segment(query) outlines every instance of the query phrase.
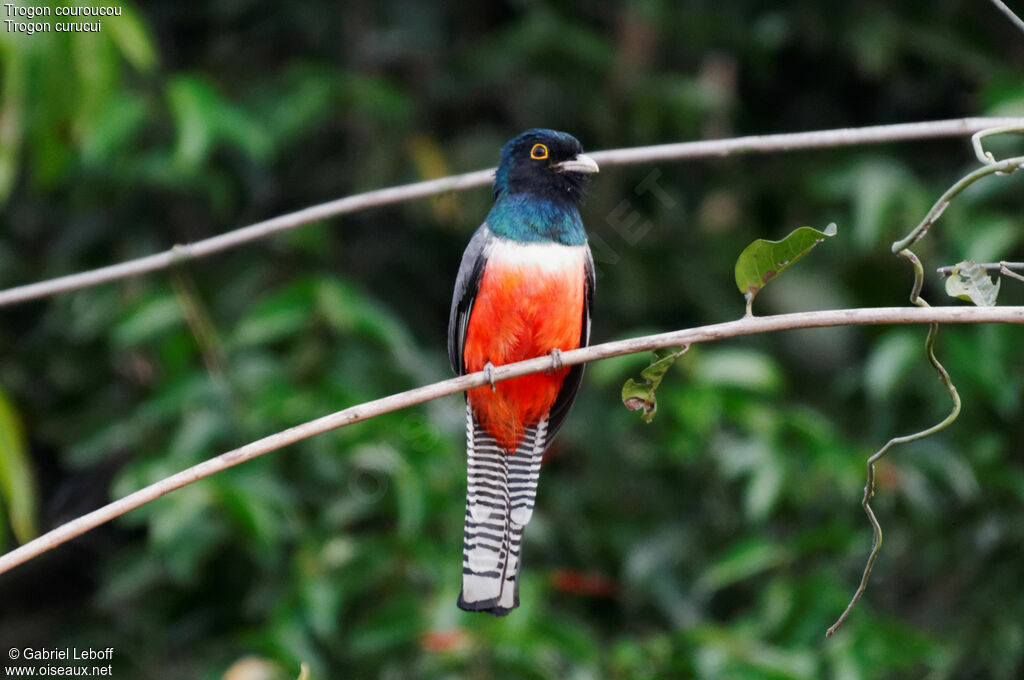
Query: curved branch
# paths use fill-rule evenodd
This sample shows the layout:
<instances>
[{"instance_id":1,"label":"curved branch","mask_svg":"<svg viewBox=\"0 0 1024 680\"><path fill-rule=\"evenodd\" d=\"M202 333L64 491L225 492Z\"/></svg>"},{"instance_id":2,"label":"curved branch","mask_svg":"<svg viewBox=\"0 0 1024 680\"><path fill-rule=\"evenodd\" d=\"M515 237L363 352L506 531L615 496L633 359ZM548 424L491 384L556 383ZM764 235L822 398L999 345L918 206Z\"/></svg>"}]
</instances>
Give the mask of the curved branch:
<instances>
[{"instance_id":1,"label":"curved branch","mask_svg":"<svg viewBox=\"0 0 1024 680\"><path fill-rule=\"evenodd\" d=\"M491 377L485 371L446 380L347 408L260 439L181 471L67 523L7 553L0 557L1 574L86 532L177 489L239 464L306 438L417 404L487 384ZM781 330L857 325L943 323L1003 323L1024 324L1024 306L1009 307L950 307L930 308L910 307L855 309L805 312L763 317L744 317L736 321L604 343L561 353L562 365L573 365L622 355ZM493 368L494 382L548 370L551 366L551 358L546 356Z\"/></svg>"},{"instance_id":2,"label":"curved branch","mask_svg":"<svg viewBox=\"0 0 1024 680\"><path fill-rule=\"evenodd\" d=\"M926 235L928 230L943 214L953 199L968 187L984 177L994 174L1008 174L1024 167L1024 157L1013 157L995 163L987 164L967 174L946 190L921 221L904 239L894 242L891 247L891 251L896 254L914 244Z\"/></svg>"},{"instance_id":3,"label":"curved branch","mask_svg":"<svg viewBox=\"0 0 1024 680\"><path fill-rule=\"evenodd\" d=\"M980 131L972 136L972 143L976 156L983 166L966 175L945 191L915 228L904 238L893 243L891 248L893 253L908 260L912 266L915 276L909 301L921 308L930 308L929 303L920 296L924 283L924 269L919 257L908 248L924 237L945 211L952 200L969 186L990 174L1007 175L1024 168L1024 155L997 161L992 153L984 150L982 143L984 137L1023 130L1018 126L1002 126ZM917 433L893 438L867 460L867 479L861 504L869 520L873 533L872 546L859 584L847 606L835 623L826 630L826 637L831 637L847 618L866 590L871 573L882 546L883 534L881 526L870 504L875 492L875 466L894 446L924 438L943 430L956 420L961 410L961 399L948 373L935 354L934 346L939 324L931 323L925 342L926 356L946 388L952 402L952 410L942 421ZM1017 277L1002 263L1001 272Z\"/></svg>"},{"instance_id":4,"label":"curved branch","mask_svg":"<svg viewBox=\"0 0 1024 680\"><path fill-rule=\"evenodd\" d=\"M947 371L938 359L934 351L934 346L939 327L938 323L931 323L925 342L925 351L929 362L937 373L950 396L952 403L951 411L943 420L927 428L909 435L893 437L880 449L866 460L867 477L861 504L869 520L873 533L872 546L859 585L846 608L837 620L825 633L826 637L831 637L846 620L867 589L867 585L883 543L883 530L870 504L875 492L876 463L886 456L893 447L928 437L946 428L958 418L962 405L960 396ZM919 259L912 251L905 249L898 254L911 262L915 275L910 301L921 308L931 307L920 295L924 280L924 269Z\"/></svg>"},{"instance_id":5,"label":"curved branch","mask_svg":"<svg viewBox=\"0 0 1024 680\"><path fill-rule=\"evenodd\" d=\"M287 230L338 215L453 191L459 191L488 184L492 181L494 168L449 177L371 191L316 205L189 244L177 245L163 252L117 264L0 291L0 307L165 269L180 261L209 255ZM622 165L654 161L720 157L741 154L774 152L970 135L994 127L1024 124L1023 118L975 118L958 119L795 133L749 136L729 139L689 142L594 152L590 155L603 166Z\"/></svg>"}]
</instances>

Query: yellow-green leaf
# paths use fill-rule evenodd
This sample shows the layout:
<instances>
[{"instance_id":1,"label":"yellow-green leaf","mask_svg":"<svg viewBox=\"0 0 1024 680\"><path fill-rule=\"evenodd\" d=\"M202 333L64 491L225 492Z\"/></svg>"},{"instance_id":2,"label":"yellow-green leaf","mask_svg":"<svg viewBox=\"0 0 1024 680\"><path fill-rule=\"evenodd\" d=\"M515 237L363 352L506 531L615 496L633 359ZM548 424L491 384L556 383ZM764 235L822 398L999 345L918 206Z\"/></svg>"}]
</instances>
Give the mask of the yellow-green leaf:
<instances>
[{"instance_id":1,"label":"yellow-green leaf","mask_svg":"<svg viewBox=\"0 0 1024 680\"><path fill-rule=\"evenodd\" d=\"M105 22L103 28L110 32L113 41L124 56L132 65L136 69L141 72L150 72L157 63L157 56L154 47L154 43L149 27L141 15L130 5L123 3L117 3L123 14L116 20Z\"/></svg>"},{"instance_id":2,"label":"yellow-green leaf","mask_svg":"<svg viewBox=\"0 0 1024 680\"><path fill-rule=\"evenodd\" d=\"M26 105L27 81L27 64L23 54L10 44L0 43L0 71L2 75L0 89L0 203L4 202L12 189L17 177L22 140L25 124L24 117Z\"/></svg>"},{"instance_id":3,"label":"yellow-green leaf","mask_svg":"<svg viewBox=\"0 0 1024 680\"><path fill-rule=\"evenodd\" d=\"M0 503L6 507L15 536L20 542L25 543L38 535L35 521L37 504L33 475L27 455L27 449L21 425L14 409L4 393L0 390Z\"/></svg>"}]
</instances>

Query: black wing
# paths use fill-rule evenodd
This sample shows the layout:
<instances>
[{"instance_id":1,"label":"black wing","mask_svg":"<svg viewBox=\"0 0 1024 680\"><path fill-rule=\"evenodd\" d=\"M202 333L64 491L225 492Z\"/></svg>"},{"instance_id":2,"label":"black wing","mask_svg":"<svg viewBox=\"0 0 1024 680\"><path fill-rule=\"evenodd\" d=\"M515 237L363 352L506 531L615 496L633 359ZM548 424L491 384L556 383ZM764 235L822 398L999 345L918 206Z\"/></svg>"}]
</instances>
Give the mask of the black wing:
<instances>
[{"instance_id":1,"label":"black wing","mask_svg":"<svg viewBox=\"0 0 1024 680\"><path fill-rule=\"evenodd\" d=\"M553 440L562 426L575 400L584 372L585 364L578 364L570 368L549 414L546 440L542 446L541 450L546 449ZM580 343L580 348L589 345L591 322L591 310L595 288L595 279L594 264L591 252L587 245L585 260L585 292Z\"/></svg>"},{"instance_id":2,"label":"black wing","mask_svg":"<svg viewBox=\"0 0 1024 680\"><path fill-rule=\"evenodd\" d=\"M469 320L479 287L486 260L484 252L486 244L490 236L490 231L485 222L476 232L467 246L460 265L453 296L448 327L448 353L452 370L458 375L465 374L463 350Z\"/></svg>"}]
</instances>

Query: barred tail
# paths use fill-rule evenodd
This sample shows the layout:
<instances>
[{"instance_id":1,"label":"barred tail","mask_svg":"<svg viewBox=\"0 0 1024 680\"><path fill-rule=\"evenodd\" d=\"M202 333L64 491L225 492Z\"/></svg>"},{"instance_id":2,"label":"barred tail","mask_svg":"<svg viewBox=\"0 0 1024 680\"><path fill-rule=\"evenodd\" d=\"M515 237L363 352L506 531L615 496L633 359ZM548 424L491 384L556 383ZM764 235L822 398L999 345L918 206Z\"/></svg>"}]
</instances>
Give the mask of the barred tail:
<instances>
[{"instance_id":1,"label":"barred tail","mask_svg":"<svg viewBox=\"0 0 1024 680\"><path fill-rule=\"evenodd\" d=\"M466 510L463 561L463 585L458 604L461 609L472 611L486 611L503 617L519 605L518 579L523 531L533 511L543 447L547 438L547 419L527 429L523 440L514 455L508 455L474 419L471 410L467 404L467 506Z\"/></svg>"}]
</instances>

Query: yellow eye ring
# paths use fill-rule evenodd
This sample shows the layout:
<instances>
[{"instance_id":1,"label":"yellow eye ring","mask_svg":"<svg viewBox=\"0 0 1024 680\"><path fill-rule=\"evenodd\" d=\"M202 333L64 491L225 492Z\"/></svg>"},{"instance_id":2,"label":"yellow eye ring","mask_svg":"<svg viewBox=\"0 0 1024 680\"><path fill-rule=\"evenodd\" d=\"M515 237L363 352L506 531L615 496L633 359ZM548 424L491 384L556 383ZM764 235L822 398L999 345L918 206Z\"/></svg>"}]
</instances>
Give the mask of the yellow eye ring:
<instances>
[{"instance_id":1,"label":"yellow eye ring","mask_svg":"<svg viewBox=\"0 0 1024 680\"><path fill-rule=\"evenodd\" d=\"M530 153L531 159L538 160L548 159L549 153L546 145L538 143L533 146Z\"/></svg>"}]
</instances>

